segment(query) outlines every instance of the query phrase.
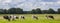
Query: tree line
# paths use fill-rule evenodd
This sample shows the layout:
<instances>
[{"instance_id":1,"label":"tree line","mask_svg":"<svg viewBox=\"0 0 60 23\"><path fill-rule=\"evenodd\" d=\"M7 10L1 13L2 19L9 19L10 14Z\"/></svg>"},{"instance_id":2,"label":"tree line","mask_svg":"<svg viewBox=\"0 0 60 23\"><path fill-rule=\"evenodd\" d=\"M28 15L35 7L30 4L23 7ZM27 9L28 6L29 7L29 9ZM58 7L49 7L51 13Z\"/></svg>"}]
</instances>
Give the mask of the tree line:
<instances>
[{"instance_id":1,"label":"tree line","mask_svg":"<svg viewBox=\"0 0 60 23\"><path fill-rule=\"evenodd\" d=\"M60 14L60 9L59 7L57 11L56 11L51 8L50 8L47 10L41 10L40 8L34 9L33 9L30 11L23 11L23 9L19 8L9 8L11 9L6 10L8 9L0 9L0 14Z\"/></svg>"}]
</instances>

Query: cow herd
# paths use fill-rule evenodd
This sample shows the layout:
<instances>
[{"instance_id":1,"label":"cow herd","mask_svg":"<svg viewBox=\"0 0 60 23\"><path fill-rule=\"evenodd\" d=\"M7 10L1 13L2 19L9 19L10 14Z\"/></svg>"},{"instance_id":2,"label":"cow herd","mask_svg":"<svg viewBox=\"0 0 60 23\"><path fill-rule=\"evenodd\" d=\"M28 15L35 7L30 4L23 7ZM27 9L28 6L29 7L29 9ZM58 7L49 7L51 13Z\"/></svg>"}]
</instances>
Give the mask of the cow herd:
<instances>
[{"instance_id":1,"label":"cow herd","mask_svg":"<svg viewBox=\"0 0 60 23\"><path fill-rule=\"evenodd\" d=\"M6 15L4 16L3 17L3 18L9 21L14 20L21 18L21 19L25 19L25 16L21 16L11 15ZM47 15L45 16L48 20L48 18L54 19L55 18L51 15ZM40 19L38 17L33 15L32 17L37 20Z\"/></svg>"},{"instance_id":2,"label":"cow herd","mask_svg":"<svg viewBox=\"0 0 60 23\"><path fill-rule=\"evenodd\" d=\"M9 21L12 20L18 19L18 17L13 15L10 16L6 15L7 16L3 16L3 18Z\"/></svg>"}]
</instances>

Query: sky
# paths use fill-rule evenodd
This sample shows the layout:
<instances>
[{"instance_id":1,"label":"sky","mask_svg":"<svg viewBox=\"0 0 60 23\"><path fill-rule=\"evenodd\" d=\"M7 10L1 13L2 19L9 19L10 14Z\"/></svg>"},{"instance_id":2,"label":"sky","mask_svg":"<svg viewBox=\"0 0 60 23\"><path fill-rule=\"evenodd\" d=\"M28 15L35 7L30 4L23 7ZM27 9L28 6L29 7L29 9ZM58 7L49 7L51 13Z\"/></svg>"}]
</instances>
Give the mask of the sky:
<instances>
[{"instance_id":1,"label":"sky","mask_svg":"<svg viewBox=\"0 0 60 23\"><path fill-rule=\"evenodd\" d=\"M13 7L17 8L21 8L25 11L31 11L33 9L40 8L42 10L48 10L50 8L54 9L56 12L59 7L60 9L60 0L0 0L0 9L4 9L15 8Z\"/></svg>"}]
</instances>

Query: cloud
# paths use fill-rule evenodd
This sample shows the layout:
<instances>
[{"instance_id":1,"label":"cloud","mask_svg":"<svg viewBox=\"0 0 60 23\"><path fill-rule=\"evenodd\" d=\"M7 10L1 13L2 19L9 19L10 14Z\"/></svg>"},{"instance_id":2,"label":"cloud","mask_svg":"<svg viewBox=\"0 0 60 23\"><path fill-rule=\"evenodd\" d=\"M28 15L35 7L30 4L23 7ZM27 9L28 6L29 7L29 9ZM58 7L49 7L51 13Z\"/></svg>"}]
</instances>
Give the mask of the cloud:
<instances>
[{"instance_id":1,"label":"cloud","mask_svg":"<svg viewBox=\"0 0 60 23\"><path fill-rule=\"evenodd\" d=\"M56 9L60 8L60 0L1 0L0 3L0 8L8 8L17 7L21 8L25 11L28 11L33 9L40 8L43 10L48 10L46 9L53 8L54 10L58 10Z\"/></svg>"},{"instance_id":2,"label":"cloud","mask_svg":"<svg viewBox=\"0 0 60 23\"><path fill-rule=\"evenodd\" d=\"M57 2L59 0L41 0L44 2Z\"/></svg>"}]
</instances>

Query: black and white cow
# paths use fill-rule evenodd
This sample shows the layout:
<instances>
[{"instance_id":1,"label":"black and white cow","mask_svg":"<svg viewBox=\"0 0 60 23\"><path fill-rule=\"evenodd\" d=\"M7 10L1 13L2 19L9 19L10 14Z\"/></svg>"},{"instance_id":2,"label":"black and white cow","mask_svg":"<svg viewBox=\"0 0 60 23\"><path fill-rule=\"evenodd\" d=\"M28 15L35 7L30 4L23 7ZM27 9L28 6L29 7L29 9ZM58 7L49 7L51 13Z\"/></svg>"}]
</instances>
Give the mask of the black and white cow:
<instances>
[{"instance_id":1,"label":"black and white cow","mask_svg":"<svg viewBox=\"0 0 60 23\"><path fill-rule=\"evenodd\" d=\"M50 18L53 19L55 18L51 15L45 17L47 17L48 20Z\"/></svg>"},{"instance_id":2,"label":"black and white cow","mask_svg":"<svg viewBox=\"0 0 60 23\"><path fill-rule=\"evenodd\" d=\"M33 16L33 18L38 20L38 17L37 16Z\"/></svg>"},{"instance_id":3,"label":"black and white cow","mask_svg":"<svg viewBox=\"0 0 60 23\"><path fill-rule=\"evenodd\" d=\"M9 20L7 21L18 19L18 17L13 15L8 16L4 15L6 16L3 16L3 18Z\"/></svg>"},{"instance_id":4,"label":"black and white cow","mask_svg":"<svg viewBox=\"0 0 60 23\"><path fill-rule=\"evenodd\" d=\"M22 19L25 19L25 16L21 16Z\"/></svg>"},{"instance_id":5,"label":"black and white cow","mask_svg":"<svg viewBox=\"0 0 60 23\"><path fill-rule=\"evenodd\" d=\"M9 21L10 21L11 16L3 16L3 18Z\"/></svg>"}]
</instances>

